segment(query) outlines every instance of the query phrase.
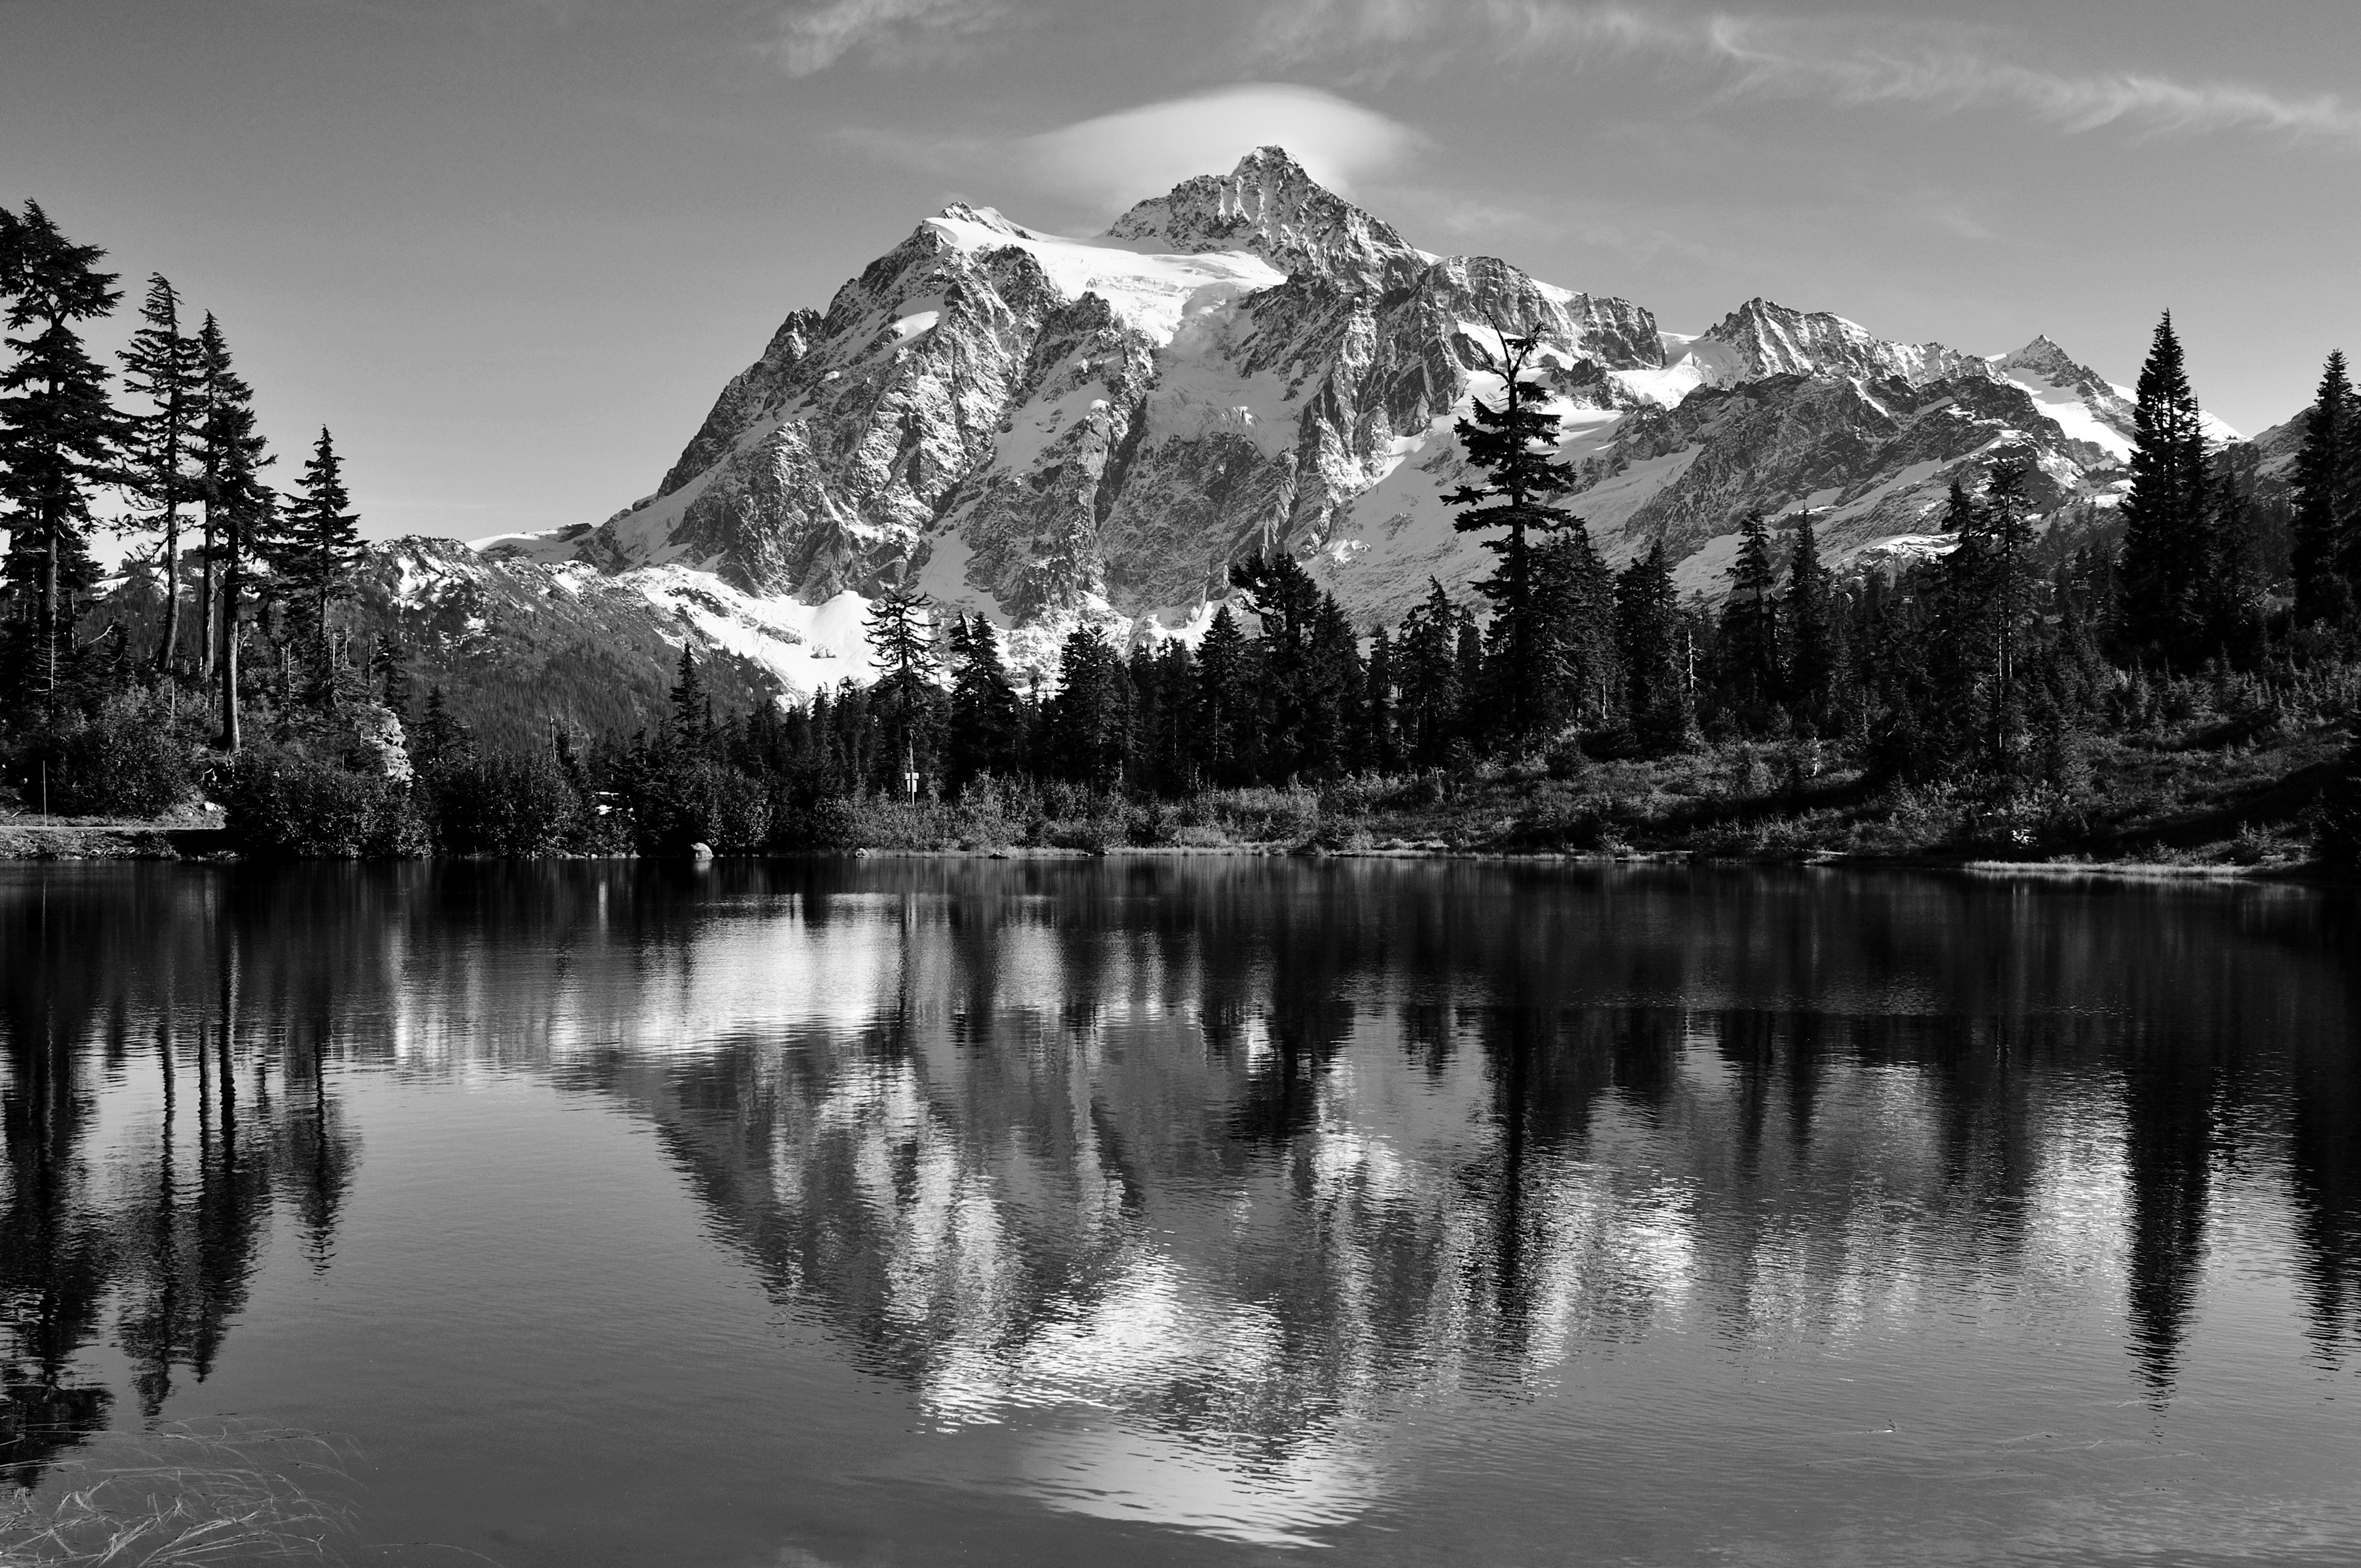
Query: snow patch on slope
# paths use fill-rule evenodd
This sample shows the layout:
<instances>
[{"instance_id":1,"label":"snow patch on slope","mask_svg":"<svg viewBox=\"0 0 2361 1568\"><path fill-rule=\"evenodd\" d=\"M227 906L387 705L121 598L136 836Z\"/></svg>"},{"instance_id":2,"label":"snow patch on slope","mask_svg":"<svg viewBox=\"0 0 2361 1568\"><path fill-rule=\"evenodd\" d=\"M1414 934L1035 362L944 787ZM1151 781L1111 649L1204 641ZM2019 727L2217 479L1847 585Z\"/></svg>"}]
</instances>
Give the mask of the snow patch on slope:
<instances>
[{"instance_id":1,"label":"snow patch on slope","mask_svg":"<svg viewBox=\"0 0 2361 1568\"><path fill-rule=\"evenodd\" d=\"M1241 251L1214 251L1186 255L1144 255L1114 244L1041 234L1014 224L994 210L955 204L928 222L963 250L978 251L1015 247L1031 255L1056 289L1071 301L1089 291L1105 299L1126 323L1160 345L1170 343L1187 317L1250 291L1283 284L1287 276L1258 257Z\"/></svg>"}]
</instances>

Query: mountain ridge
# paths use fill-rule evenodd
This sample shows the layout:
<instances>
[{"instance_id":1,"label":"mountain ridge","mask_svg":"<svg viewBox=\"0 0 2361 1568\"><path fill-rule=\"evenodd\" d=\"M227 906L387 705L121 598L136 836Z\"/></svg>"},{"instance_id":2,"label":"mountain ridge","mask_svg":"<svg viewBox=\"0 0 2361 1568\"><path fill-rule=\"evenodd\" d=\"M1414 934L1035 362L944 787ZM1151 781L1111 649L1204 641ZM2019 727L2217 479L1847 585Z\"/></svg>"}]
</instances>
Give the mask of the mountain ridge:
<instances>
[{"instance_id":1,"label":"mountain ridge","mask_svg":"<svg viewBox=\"0 0 2361 1568\"><path fill-rule=\"evenodd\" d=\"M2032 466L2040 510L2112 506L2128 481L2129 397L2044 335L1997 356L1887 341L1843 317L1752 299L1694 336L1664 331L1644 305L1549 284L1495 257L1433 255L1268 148L1132 206L1101 236L1078 240L1024 227L988 206L948 206L839 290L825 311L796 310L720 395L652 494L596 524L480 542L486 562L701 575L749 602L818 608L905 584L1005 628L1019 658L1046 662L1064 627L1088 618L1134 638L1192 634L1224 590L1229 563L1275 547L1294 551L1362 620L1393 620L1434 576L1459 588L1486 563L1439 502L1463 465L1450 425L1476 395L1497 396L1497 334L1535 337L1538 383L1564 420L1561 455L1584 476L1571 500L1611 561L1666 543L1686 588L1709 592L1743 511L1811 512L1838 560L1927 532L1949 488L2008 455ZM771 662L791 687L812 674L801 654Z\"/></svg>"}]
</instances>

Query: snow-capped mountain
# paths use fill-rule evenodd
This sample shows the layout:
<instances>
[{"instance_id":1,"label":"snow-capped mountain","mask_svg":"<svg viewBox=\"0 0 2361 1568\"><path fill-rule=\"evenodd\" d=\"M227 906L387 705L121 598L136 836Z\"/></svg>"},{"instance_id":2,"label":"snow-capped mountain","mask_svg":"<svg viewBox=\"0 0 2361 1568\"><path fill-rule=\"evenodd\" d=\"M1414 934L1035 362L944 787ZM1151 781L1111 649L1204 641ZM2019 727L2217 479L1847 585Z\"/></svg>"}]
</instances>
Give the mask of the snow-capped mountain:
<instances>
[{"instance_id":1,"label":"snow-capped mountain","mask_svg":"<svg viewBox=\"0 0 2361 1568\"><path fill-rule=\"evenodd\" d=\"M697 583L744 652L796 687L858 669L857 638L817 666L814 637L842 643L857 626L859 596L903 581L1016 630L1018 654L1047 655L1053 633L1082 614L1152 634L1200 624L1232 561L1275 547L1298 552L1360 618L1391 622L1436 578L1455 588L1488 569L1476 541L1455 532L1439 498L1464 466L1452 424L1475 395L1496 396L1499 334L1531 334L1581 486L1571 501L1610 561L1665 541L1686 587L1714 590L1744 513L1812 510L1826 545L1840 556L1929 532L1949 486L2008 454L2032 462L2042 508L2114 500L2126 480L2131 398L2044 337L1998 357L1882 340L1845 319L1753 300L1696 336L1664 332L1643 306L1545 284L1491 257L1436 257L1312 180L1281 149L1268 148L1135 207L1092 240L1047 236L982 207L950 206L840 289L824 313L797 310L727 389L654 493L597 525L482 542L487 560L615 577L663 609Z\"/></svg>"}]
</instances>

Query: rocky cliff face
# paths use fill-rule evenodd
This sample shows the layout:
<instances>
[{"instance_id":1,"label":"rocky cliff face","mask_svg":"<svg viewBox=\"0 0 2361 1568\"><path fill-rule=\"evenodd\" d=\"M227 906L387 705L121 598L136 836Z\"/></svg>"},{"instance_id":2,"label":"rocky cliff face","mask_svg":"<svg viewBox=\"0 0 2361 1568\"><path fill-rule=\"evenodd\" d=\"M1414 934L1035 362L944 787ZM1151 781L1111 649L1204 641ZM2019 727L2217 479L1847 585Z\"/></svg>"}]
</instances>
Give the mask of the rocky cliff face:
<instances>
[{"instance_id":1,"label":"rocky cliff face","mask_svg":"<svg viewBox=\"0 0 2361 1568\"><path fill-rule=\"evenodd\" d=\"M2004 357L1881 340L1844 319L1752 300L1694 338L1664 333L1642 306L1551 286L1490 257L1433 257L1266 148L1225 175L1200 177L1133 208L1096 240L1044 236L983 207L949 207L840 289L824 313L797 311L724 392L653 495L596 526L486 543L490 559L698 580L785 623L895 582L1046 636L1082 614L1149 634L1198 621L1235 559L1279 547L1310 559L1359 616L1392 620L1436 577L1457 587L1485 569L1475 542L1454 532L1438 498L1462 465L1452 424L1474 394L1496 395L1499 334L1532 335L1581 484L1573 500L1612 560L1665 541L1692 587L1712 590L1739 520L1757 506L1775 517L1808 509L1839 554L1927 531L1954 477L1973 484L2001 456L2032 462L2043 506L2112 502L2125 482L2129 399L2044 337ZM772 666L791 685L817 673L783 658Z\"/></svg>"}]
</instances>

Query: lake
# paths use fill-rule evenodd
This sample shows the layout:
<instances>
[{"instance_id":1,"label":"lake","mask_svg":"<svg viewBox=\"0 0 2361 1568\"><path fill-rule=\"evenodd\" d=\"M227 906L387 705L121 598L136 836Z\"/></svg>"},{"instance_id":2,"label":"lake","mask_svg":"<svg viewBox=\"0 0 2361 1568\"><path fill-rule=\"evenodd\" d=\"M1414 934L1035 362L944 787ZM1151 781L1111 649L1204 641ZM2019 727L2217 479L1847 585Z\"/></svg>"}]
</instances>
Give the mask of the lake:
<instances>
[{"instance_id":1,"label":"lake","mask_svg":"<svg viewBox=\"0 0 2361 1568\"><path fill-rule=\"evenodd\" d=\"M2361 1554L2361 913L2351 897L2287 887L2015 883L1920 873L1424 861L1115 860L0 868L0 999L7 1164L0 1234L0 1376L13 1416L7 1476L52 1497L161 1432L337 1458L289 1482L340 1489L359 1562L765 1565L1305 1563L2355 1563Z\"/></svg>"}]
</instances>

